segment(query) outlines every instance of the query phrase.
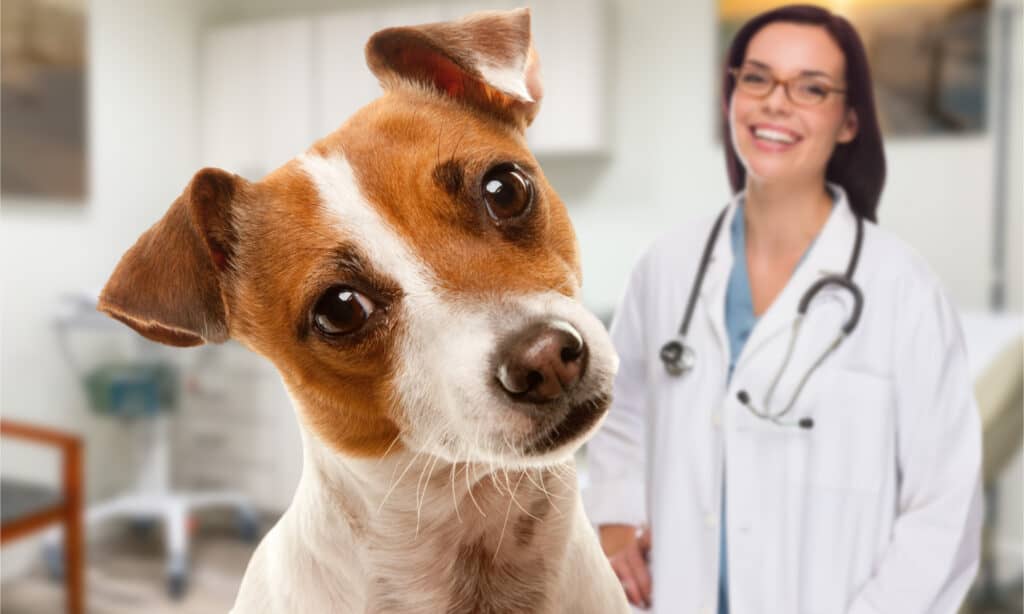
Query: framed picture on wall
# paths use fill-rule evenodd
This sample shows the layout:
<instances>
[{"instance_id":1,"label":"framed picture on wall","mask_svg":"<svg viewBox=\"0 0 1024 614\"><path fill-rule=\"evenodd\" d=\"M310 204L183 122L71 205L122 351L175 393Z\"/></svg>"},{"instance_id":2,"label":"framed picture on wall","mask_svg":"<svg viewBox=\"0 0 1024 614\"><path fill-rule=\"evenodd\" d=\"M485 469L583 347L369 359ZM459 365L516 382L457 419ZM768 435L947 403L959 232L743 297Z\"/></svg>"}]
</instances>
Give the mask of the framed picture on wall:
<instances>
[{"instance_id":1,"label":"framed picture on wall","mask_svg":"<svg viewBox=\"0 0 1024 614\"><path fill-rule=\"evenodd\" d=\"M26 202L44 201L85 202L87 184L86 65L86 0L3 0L1 5L2 37L0 41L0 104L3 110L0 116L0 191L4 197L24 197Z\"/></svg>"},{"instance_id":2,"label":"framed picture on wall","mask_svg":"<svg viewBox=\"0 0 1024 614\"><path fill-rule=\"evenodd\" d=\"M864 42L870 63L882 130L889 136L909 136L980 132L986 129L988 53L988 28L992 0L825 0L812 2L847 18L857 30ZM728 46L737 30L748 20L759 13L791 2L772 0L718 0L718 67L722 66Z\"/></svg>"}]
</instances>

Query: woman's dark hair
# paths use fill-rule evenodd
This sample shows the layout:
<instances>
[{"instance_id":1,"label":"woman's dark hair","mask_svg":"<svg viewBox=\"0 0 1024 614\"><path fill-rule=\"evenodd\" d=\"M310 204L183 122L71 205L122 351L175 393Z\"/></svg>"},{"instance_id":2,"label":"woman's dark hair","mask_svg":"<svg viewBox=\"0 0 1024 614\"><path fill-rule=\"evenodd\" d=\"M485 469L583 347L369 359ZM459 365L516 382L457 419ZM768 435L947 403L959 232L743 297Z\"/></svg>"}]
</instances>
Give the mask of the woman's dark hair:
<instances>
[{"instance_id":1,"label":"woman's dark hair","mask_svg":"<svg viewBox=\"0 0 1024 614\"><path fill-rule=\"evenodd\" d=\"M734 36L726 58L723 83L723 137L727 168L732 189L738 192L744 188L746 172L734 148L729 127L729 106L736 83L729 70L741 66L745 58L748 44L757 32L770 23L781 22L821 26L827 31L843 52L846 66L846 104L856 112L859 132L851 142L837 145L827 166L826 179L842 186L846 191L852 208L858 215L876 222L876 212L886 173L886 166L866 52L858 33L847 20L822 8L809 5L788 5L761 14L748 21Z\"/></svg>"}]
</instances>

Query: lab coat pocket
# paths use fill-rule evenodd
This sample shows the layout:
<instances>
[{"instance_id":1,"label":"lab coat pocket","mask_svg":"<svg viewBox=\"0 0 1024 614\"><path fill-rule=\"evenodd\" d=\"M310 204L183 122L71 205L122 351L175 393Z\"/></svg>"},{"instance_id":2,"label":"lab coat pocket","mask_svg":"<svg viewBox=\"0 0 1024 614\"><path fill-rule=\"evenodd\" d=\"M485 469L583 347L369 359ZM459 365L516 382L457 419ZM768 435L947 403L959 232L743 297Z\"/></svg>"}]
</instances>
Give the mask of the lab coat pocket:
<instances>
[{"instance_id":1,"label":"lab coat pocket","mask_svg":"<svg viewBox=\"0 0 1024 614\"><path fill-rule=\"evenodd\" d=\"M895 418L893 386L888 378L856 370L836 368L828 384L821 390L815 403L814 426L811 433L807 469L809 482L815 486L864 493L877 493L884 487L894 467Z\"/></svg>"}]
</instances>

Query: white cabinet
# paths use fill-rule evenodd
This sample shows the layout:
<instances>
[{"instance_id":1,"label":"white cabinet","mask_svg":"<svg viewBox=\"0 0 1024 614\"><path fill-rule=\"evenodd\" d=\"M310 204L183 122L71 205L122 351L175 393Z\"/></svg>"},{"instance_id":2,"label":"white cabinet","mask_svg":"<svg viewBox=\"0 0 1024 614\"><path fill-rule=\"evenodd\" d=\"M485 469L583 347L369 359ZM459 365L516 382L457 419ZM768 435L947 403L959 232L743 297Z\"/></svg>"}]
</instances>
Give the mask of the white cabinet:
<instances>
[{"instance_id":1,"label":"white cabinet","mask_svg":"<svg viewBox=\"0 0 1024 614\"><path fill-rule=\"evenodd\" d=\"M536 155L565 155L602 153L607 147L606 105L608 93L605 81L607 41L604 4L596 0L559 0L532 3L532 25L534 46L539 56L544 95L539 113L528 131L528 142Z\"/></svg>"},{"instance_id":2,"label":"white cabinet","mask_svg":"<svg viewBox=\"0 0 1024 614\"><path fill-rule=\"evenodd\" d=\"M365 64L364 47L370 35L383 28L453 19L478 10L514 8L523 4L514 0L484 0L427 3L404 7L364 8L315 16L216 26L206 32L203 43L202 135L204 164L220 166L254 180L306 149L312 142L336 129L358 109L381 94L379 85ZM607 146L606 105L606 13L604 0L560 0L533 3L533 37L540 59L545 94L539 114L527 135L536 155L572 155L602 153Z\"/></svg>"},{"instance_id":3,"label":"white cabinet","mask_svg":"<svg viewBox=\"0 0 1024 614\"><path fill-rule=\"evenodd\" d=\"M306 17L217 27L206 33L202 51L202 164L221 167L251 179L257 179L306 149L314 139L312 119L313 69L312 22Z\"/></svg>"},{"instance_id":4,"label":"white cabinet","mask_svg":"<svg viewBox=\"0 0 1024 614\"><path fill-rule=\"evenodd\" d=\"M326 15L315 20L314 27L316 52L314 56L315 71L318 76L314 88L316 138L334 131L357 110L377 97L381 90L376 78L367 68L364 55L364 47L369 37L378 30L376 16L373 11L354 11L342 14Z\"/></svg>"}]
</instances>

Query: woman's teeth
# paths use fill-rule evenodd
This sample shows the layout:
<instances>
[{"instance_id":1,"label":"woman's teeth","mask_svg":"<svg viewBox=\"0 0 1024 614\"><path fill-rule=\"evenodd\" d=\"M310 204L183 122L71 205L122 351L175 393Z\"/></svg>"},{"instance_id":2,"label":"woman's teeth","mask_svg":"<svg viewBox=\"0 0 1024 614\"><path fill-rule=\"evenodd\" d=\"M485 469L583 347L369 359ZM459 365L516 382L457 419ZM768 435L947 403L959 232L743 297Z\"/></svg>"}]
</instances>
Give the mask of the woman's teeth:
<instances>
[{"instance_id":1,"label":"woman's teeth","mask_svg":"<svg viewBox=\"0 0 1024 614\"><path fill-rule=\"evenodd\" d=\"M754 136L763 140L786 144L792 144L796 142L796 139L792 136L783 132L766 128L754 128Z\"/></svg>"}]
</instances>

